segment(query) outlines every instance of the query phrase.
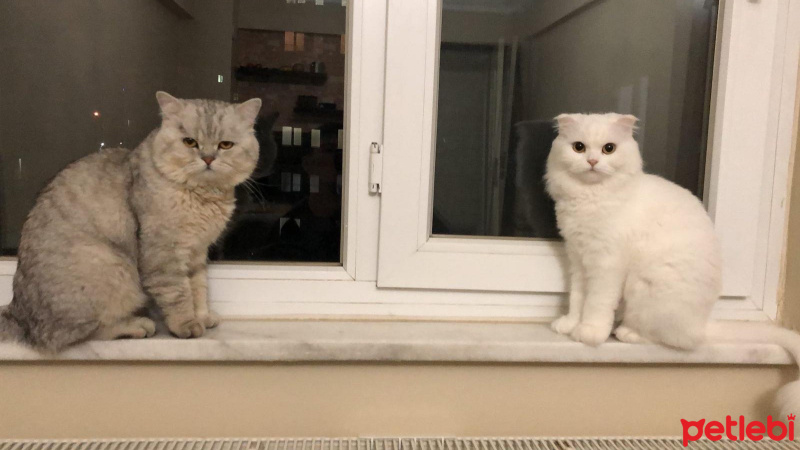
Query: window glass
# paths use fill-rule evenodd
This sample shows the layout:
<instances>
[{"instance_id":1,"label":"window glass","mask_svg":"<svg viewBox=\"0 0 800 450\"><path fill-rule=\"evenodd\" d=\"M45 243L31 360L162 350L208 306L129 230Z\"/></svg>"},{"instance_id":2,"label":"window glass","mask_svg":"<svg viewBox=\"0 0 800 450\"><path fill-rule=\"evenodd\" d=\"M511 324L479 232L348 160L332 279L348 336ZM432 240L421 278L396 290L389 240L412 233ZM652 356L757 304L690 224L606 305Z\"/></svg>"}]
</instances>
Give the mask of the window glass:
<instances>
[{"instance_id":1,"label":"window glass","mask_svg":"<svg viewBox=\"0 0 800 450\"><path fill-rule=\"evenodd\" d=\"M206 98L236 102L259 96L264 102L256 127L261 150L259 165L249 181L237 189L237 211L225 234L209 253L213 260L340 262L346 9L342 1L232 0L199 1L173 0L100 1L96 0L9 0L0 4L0 128L0 255L15 255L22 224L39 191L63 166L103 147L136 147L160 122L155 92L162 89L180 98Z\"/></svg>"},{"instance_id":2,"label":"window glass","mask_svg":"<svg viewBox=\"0 0 800 450\"><path fill-rule=\"evenodd\" d=\"M545 191L542 178L550 145L555 136L552 118L563 112L616 112L636 115L640 120L637 138L642 150L646 170L672 180L702 198L704 186L709 105L718 5L718 1L696 0L645 1L635 0L613 0L578 2L547 0L443 0L439 76L432 234L557 238L553 205Z\"/></svg>"}]
</instances>

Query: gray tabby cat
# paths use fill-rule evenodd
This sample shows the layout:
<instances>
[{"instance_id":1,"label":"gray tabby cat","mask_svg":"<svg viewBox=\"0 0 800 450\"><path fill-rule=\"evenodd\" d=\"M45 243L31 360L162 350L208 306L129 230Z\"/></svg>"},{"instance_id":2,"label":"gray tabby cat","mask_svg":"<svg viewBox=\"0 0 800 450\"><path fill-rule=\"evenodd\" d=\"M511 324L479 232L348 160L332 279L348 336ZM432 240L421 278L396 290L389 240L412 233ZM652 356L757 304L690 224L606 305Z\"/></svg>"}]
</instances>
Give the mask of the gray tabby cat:
<instances>
[{"instance_id":1,"label":"gray tabby cat","mask_svg":"<svg viewBox=\"0 0 800 450\"><path fill-rule=\"evenodd\" d=\"M262 103L258 98L237 105L208 100L182 100L160 91L156 96L162 112L162 124L134 150L108 149L85 157L63 169L41 193L23 226L11 304L0 314L0 339L24 341L41 350L54 352L86 339L145 338L155 334L155 324L150 318L139 315L151 297L162 311L169 331L181 338L200 337L220 320L207 306L207 249L222 232L235 209L234 187L248 178L255 167L260 150L252 128Z\"/></svg>"}]
</instances>

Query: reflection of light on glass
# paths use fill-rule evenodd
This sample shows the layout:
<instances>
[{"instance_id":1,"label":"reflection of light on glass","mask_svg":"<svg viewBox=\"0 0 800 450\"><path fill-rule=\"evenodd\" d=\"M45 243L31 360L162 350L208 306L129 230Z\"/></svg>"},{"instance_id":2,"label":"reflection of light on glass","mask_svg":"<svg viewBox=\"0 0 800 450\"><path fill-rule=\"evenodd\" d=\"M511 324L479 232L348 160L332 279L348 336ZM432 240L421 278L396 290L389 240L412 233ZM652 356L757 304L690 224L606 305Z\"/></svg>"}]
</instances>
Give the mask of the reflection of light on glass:
<instances>
[{"instance_id":1,"label":"reflection of light on glass","mask_svg":"<svg viewBox=\"0 0 800 450\"><path fill-rule=\"evenodd\" d=\"M100 117L100 113L99 111L95 111L91 114L95 117Z\"/></svg>"},{"instance_id":2,"label":"reflection of light on glass","mask_svg":"<svg viewBox=\"0 0 800 450\"><path fill-rule=\"evenodd\" d=\"M292 52L295 50L294 45L295 45L294 32L290 31L285 31L284 41L284 51L288 52Z\"/></svg>"},{"instance_id":3,"label":"reflection of light on glass","mask_svg":"<svg viewBox=\"0 0 800 450\"><path fill-rule=\"evenodd\" d=\"M218 75L218 83L222 83L223 81L223 75Z\"/></svg>"}]
</instances>

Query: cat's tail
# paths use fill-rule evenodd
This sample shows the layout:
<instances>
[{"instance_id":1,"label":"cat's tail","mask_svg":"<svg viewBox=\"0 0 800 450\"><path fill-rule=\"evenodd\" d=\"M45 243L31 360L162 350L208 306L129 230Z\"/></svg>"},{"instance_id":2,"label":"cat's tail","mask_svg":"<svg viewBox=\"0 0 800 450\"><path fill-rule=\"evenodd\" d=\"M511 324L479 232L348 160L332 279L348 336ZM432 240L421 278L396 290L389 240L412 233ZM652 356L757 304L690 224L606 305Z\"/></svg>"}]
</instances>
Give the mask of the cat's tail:
<instances>
[{"instance_id":1,"label":"cat's tail","mask_svg":"<svg viewBox=\"0 0 800 450\"><path fill-rule=\"evenodd\" d=\"M800 366L800 335L788 329L769 323L739 322L734 323L712 322L708 325L708 336L719 341L750 343L766 343L779 345L792 355L796 363ZM774 403L781 417L791 414L800 415L800 379L786 384L778 392Z\"/></svg>"},{"instance_id":2,"label":"cat's tail","mask_svg":"<svg viewBox=\"0 0 800 450\"><path fill-rule=\"evenodd\" d=\"M23 337L23 331L15 319L11 315L7 306L0 306L0 341L22 341Z\"/></svg>"}]
</instances>

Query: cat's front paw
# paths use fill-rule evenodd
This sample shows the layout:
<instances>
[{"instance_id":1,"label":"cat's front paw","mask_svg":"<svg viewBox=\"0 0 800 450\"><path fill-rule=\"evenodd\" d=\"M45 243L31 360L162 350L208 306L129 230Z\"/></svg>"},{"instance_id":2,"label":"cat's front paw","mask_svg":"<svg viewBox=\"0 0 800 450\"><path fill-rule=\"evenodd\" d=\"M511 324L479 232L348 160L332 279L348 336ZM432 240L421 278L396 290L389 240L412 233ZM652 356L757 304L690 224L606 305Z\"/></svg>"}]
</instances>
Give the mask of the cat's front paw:
<instances>
[{"instance_id":1,"label":"cat's front paw","mask_svg":"<svg viewBox=\"0 0 800 450\"><path fill-rule=\"evenodd\" d=\"M575 340L591 346L598 346L610 337L611 327L588 323L579 323L571 333L571 337Z\"/></svg>"},{"instance_id":2,"label":"cat's front paw","mask_svg":"<svg viewBox=\"0 0 800 450\"><path fill-rule=\"evenodd\" d=\"M579 319L576 317L568 315L563 315L552 322L551 325L552 330L560 334L565 335L569 335L575 328L579 324Z\"/></svg>"},{"instance_id":3,"label":"cat's front paw","mask_svg":"<svg viewBox=\"0 0 800 450\"><path fill-rule=\"evenodd\" d=\"M641 344L648 343L647 339L641 336L638 332L633 329L623 325L621 325L614 330L614 334L619 341L627 343L636 344Z\"/></svg>"},{"instance_id":4,"label":"cat's front paw","mask_svg":"<svg viewBox=\"0 0 800 450\"><path fill-rule=\"evenodd\" d=\"M218 326L221 321L220 316L216 313L210 310L208 313L199 317L200 321L204 324L205 328L208 329Z\"/></svg>"},{"instance_id":5,"label":"cat's front paw","mask_svg":"<svg viewBox=\"0 0 800 450\"><path fill-rule=\"evenodd\" d=\"M167 325L171 333L177 337L182 339L191 338L195 338L203 336L206 328L203 322L197 318L190 318L192 319L180 321L167 320Z\"/></svg>"},{"instance_id":6,"label":"cat's front paw","mask_svg":"<svg viewBox=\"0 0 800 450\"><path fill-rule=\"evenodd\" d=\"M144 338L151 337L156 334L156 327L155 322L151 319L147 317L137 317L132 321L132 325L139 328L138 332L131 337L136 338Z\"/></svg>"}]
</instances>

